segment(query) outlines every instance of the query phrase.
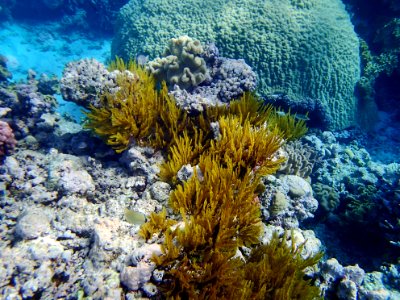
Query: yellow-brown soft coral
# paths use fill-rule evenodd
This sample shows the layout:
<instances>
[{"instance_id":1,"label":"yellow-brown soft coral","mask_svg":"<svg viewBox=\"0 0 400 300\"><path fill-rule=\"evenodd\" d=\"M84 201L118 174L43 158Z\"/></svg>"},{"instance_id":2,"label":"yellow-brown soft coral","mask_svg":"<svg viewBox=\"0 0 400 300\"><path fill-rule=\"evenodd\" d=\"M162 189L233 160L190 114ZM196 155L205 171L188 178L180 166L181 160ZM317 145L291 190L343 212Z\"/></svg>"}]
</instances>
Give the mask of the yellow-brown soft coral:
<instances>
[{"instance_id":1,"label":"yellow-brown soft coral","mask_svg":"<svg viewBox=\"0 0 400 300\"><path fill-rule=\"evenodd\" d=\"M284 160L275 154L284 142L298 137L306 132L305 124L294 119L290 114L281 117L272 106L265 105L253 94L247 93L227 106L209 108L199 115L190 116L176 105L174 99L169 96L165 84L157 91L154 79L141 68L132 63L126 64L117 59L112 68L122 71L117 80L120 89L116 93L103 95L101 108L91 108L86 126L100 136L119 153L127 148L131 139L164 150L168 160L161 166L160 176L162 180L170 182L174 188L170 195L169 204L180 221L169 220L165 210L151 215L148 222L141 227L140 235L147 240L157 233L163 236L162 255L153 259L158 268L165 270L165 277L159 286L169 299L315 299L320 291L302 278L304 268L315 263L321 255L304 260L298 254L302 249L289 248L275 236L270 245L258 246L262 227L258 197L261 176L273 174ZM177 172L185 165L191 165L194 171L190 178L183 182L178 179ZM248 262L235 256L240 247L255 247Z\"/></svg>"},{"instance_id":2,"label":"yellow-brown soft coral","mask_svg":"<svg viewBox=\"0 0 400 300\"><path fill-rule=\"evenodd\" d=\"M130 63L129 67L131 72L121 72L117 77L118 90L113 93L107 93L101 96L101 105L97 108L92 106L87 114L87 121L84 127L92 130L96 134L105 140L106 143L114 148L117 152L121 152L127 148L133 137L138 143L147 143L154 135L154 129L159 113L161 103L168 94L167 88L164 86L159 93L156 91L154 78L148 74L140 67Z\"/></svg>"}]
</instances>

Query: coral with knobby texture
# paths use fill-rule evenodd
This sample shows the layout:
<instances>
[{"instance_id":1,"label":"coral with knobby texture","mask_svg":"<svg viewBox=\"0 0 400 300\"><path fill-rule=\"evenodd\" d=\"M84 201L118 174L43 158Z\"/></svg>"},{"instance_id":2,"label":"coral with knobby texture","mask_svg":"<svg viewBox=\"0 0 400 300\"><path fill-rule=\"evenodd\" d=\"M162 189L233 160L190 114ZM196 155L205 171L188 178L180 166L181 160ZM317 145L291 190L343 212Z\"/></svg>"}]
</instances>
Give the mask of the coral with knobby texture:
<instances>
[{"instance_id":1,"label":"coral with knobby texture","mask_svg":"<svg viewBox=\"0 0 400 300\"><path fill-rule=\"evenodd\" d=\"M148 68L153 75L159 80L164 80L171 86L177 85L181 88L186 89L197 86L209 76L205 61L201 56L203 49L200 41L191 38L187 36L179 36L181 37L171 39L163 54L163 58L158 58L148 63Z\"/></svg>"},{"instance_id":2,"label":"coral with knobby texture","mask_svg":"<svg viewBox=\"0 0 400 300\"><path fill-rule=\"evenodd\" d=\"M155 58L161 54L164 46L170 38L184 34L195 37L202 41L213 41L226 57L243 58L257 73L259 80L259 90L261 94L286 94L294 101L308 98L320 102L319 113L324 114L319 118L327 121L326 127L333 129L345 128L356 123L357 102L353 92L360 75L359 42L344 6L340 0L289 0L247 1L209 0L200 2L196 1L165 1L154 0L146 1L132 0L120 10L116 35L112 47L113 54L128 59L139 53Z\"/></svg>"},{"instance_id":3,"label":"coral with knobby texture","mask_svg":"<svg viewBox=\"0 0 400 300\"><path fill-rule=\"evenodd\" d=\"M223 102L228 102L236 98L242 94L247 91L253 91L256 87L256 75L249 65L245 63L244 59L239 59L219 58L218 67L214 67L214 69L212 73L213 77L213 81L211 84L211 88L214 88L218 90L218 95L219 99Z\"/></svg>"},{"instance_id":4,"label":"coral with knobby texture","mask_svg":"<svg viewBox=\"0 0 400 300\"><path fill-rule=\"evenodd\" d=\"M324 212L332 212L336 210L339 206L340 204L340 197L339 193L332 187L318 182L313 185L313 191L315 195L316 199L318 199L319 205Z\"/></svg>"},{"instance_id":5,"label":"coral with knobby texture","mask_svg":"<svg viewBox=\"0 0 400 300\"><path fill-rule=\"evenodd\" d=\"M312 171L314 165L317 159L316 154L311 147L298 141L293 141L285 144L282 148L285 153L284 155L287 159L281 166L278 173L289 175L296 175L305 178L309 177Z\"/></svg>"},{"instance_id":6,"label":"coral with knobby texture","mask_svg":"<svg viewBox=\"0 0 400 300\"><path fill-rule=\"evenodd\" d=\"M92 105L99 107L99 95L108 92L112 92L116 87L116 76L118 75L108 71L106 67L101 63L94 59L81 59L81 60L70 62L65 66L61 80L61 93L64 100L74 102L86 108Z\"/></svg>"},{"instance_id":7,"label":"coral with knobby texture","mask_svg":"<svg viewBox=\"0 0 400 300\"><path fill-rule=\"evenodd\" d=\"M7 122L1 121L0 122L0 158L8 154L15 148L17 141L16 141L14 136L13 131Z\"/></svg>"},{"instance_id":8,"label":"coral with knobby texture","mask_svg":"<svg viewBox=\"0 0 400 300\"><path fill-rule=\"evenodd\" d=\"M263 177L262 182L265 188L263 192L259 194L259 199L262 205L262 214L263 220L269 224L279 225L285 228L295 228L299 227L299 224L305 220L314 217L314 214L318 207L318 201L314 198L312 189L309 183L303 178L293 175L285 175L278 178L274 176Z\"/></svg>"},{"instance_id":9,"label":"coral with knobby texture","mask_svg":"<svg viewBox=\"0 0 400 300\"><path fill-rule=\"evenodd\" d=\"M190 112L202 112L208 106L215 106L227 103L242 96L245 92L254 91L256 87L256 75L245 61L241 59L231 59L220 57L216 54L208 53L211 45L205 45L205 52L203 53L210 75L210 79L203 82L198 86L195 87L189 92L176 86L170 92L176 100L179 106Z\"/></svg>"}]
</instances>

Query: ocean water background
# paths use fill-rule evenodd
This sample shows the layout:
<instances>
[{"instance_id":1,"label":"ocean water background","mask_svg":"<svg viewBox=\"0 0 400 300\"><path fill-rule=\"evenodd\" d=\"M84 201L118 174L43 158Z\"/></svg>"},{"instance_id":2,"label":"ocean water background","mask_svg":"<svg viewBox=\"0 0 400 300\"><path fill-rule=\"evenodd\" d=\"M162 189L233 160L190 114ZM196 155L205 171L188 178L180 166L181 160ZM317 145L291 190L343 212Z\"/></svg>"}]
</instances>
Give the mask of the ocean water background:
<instances>
[{"instance_id":1,"label":"ocean water background","mask_svg":"<svg viewBox=\"0 0 400 300\"><path fill-rule=\"evenodd\" d=\"M78 128L76 132L67 132L58 142L50 142L51 135L30 145L25 138L20 144L22 149L35 152L14 157L21 164L11 172L10 160L0 174L9 176L1 178L3 188L12 190L14 194L3 191L0 215L3 256L0 256L3 262L10 260L14 251L22 257L26 251L22 242L38 241L56 253L64 265L62 272L55 268L53 278L61 278L63 291L58 290L59 295L80 293L100 299L106 296L116 299L123 294L134 296L134 288L127 289L126 281L121 284L120 269L102 265L98 270L87 261L96 259L89 255L87 260L79 260L72 250L75 246L60 245L46 239L49 231L57 242L65 239L77 244L81 256L85 247L97 255L103 242L113 244L101 232L116 234L131 253L136 249L129 239L134 231L124 220L123 209L130 203L136 203L131 207L145 213L160 207L155 204L143 204L147 189L145 176L136 176L129 165L135 159L126 154L121 158L105 149L103 144ZM319 148L318 154L330 152L338 154L325 157L326 162L315 163L315 173L310 175L315 198L325 193L316 191L322 186L329 192L328 185L337 191L337 195L327 199L335 202L337 196L346 199L332 211L319 209L313 218L302 223L302 229L313 230L322 243L327 259L336 258L342 266L336 268L358 265L364 270L363 281L357 276L354 290L344 288L343 274L333 278L337 286L327 288L326 299L350 299L353 292L361 299L400 299L400 235L398 227L383 232L389 235L392 244L387 243L388 236L379 236L379 227L362 232L373 218L392 227L400 220L400 166L400 86L400 72L398 68L390 74L383 74L376 80L375 95L378 106L376 123L368 130L353 129L331 132L312 128L306 140L311 147ZM127 1L117 1L111 4L106 1L89 1L93 4L70 1L42 1L26 4L1 1L0 52L7 60L7 67L14 77L8 80L9 85L26 82L30 70L34 70L38 79L43 73L61 78L64 67L69 62L83 58L93 58L105 64L110 60L116 13ZM400 10L394 1L373 1L368 5L355 1L346 1L358 34L370 44L373 52L378 53L386 43L377 41L373 31L385 26L381 16L400 20ZM56 291L49 281L32 278L50 276L39 267L41 263L32 258L27 261L17 258L18 263L29 270L25 276L14 275L18 267L0 267L1 292L0 297L20 295L24 299L47 295L43 290ZM63 175L42 175L50 169L61 174L70 168L72 176L81 179L70 184L81 187L84 192L60 184L55 191L40 192L42 182L38 179L36 185L30 182L35 179ZM63 100L61 94L55 94L58 104L56 112L72 123L60 123L59 127L80 126L84 117L81 106ZM15 227L25 215L29 216L25 226L45 226L45 230L32 239L23 237L26 232L15 238ZM76 212L86 205L93 223L75 220L66 225L59 219L68 215L63 209L68 208ZM65 270L77 262L85 264L82 278L75 278ZM104 199L94 200L91 195L102 186L107 186ZM33 208L33 217L21 199L38 208L44 207L45 217ZM101 10L111 14L96 26L95 20ZM88 149L93 149L93 157L79 162L77 157L88 156ZM38 216L56 221L44 225L37 221ZM138 293L151 298L148 291L139 284ZM13 250L10 241L22 241L17 251ZM98 248L91 246L85 235L99 243ZM82 153L71 149L72 145L82 145ZM32 242L27 247L37 254L37 246ZM94 157L95 149L99 149L104 157ZM91 5L97 5L98 11L91 15ZM58 193L56 205L49 194ZM98 261L113 261L106 254ZM119 187L115 180L126 183L127 188ZM346 209L351 205L361 207L358 211ZM80 227L95 226L93 234L87 228L76 229ZM43 255L43 261L48 262L55 258ZM379 292L367 294L369 290L382 292L383 298L379 298ZM10 283L13 276L19 277L16 284ZM21 187L24 180L29 183L31 187ZM350 219L360 217L360 222L352 223ZM378 202L381 207L374 212L370 207L376 207ZM100 271L104 273L97 280L95 274ZM113 232L113 226L119 227L120 233ZM55 167L51 160L62 161ZM11 208L18 208L14 214L10 214ZM40 174L29 175L31 169ZM46 202L38 199L45 194ZM124 246L112 244L113 249ZM342 224L335 229L335 222ZM356 194L360 197L348 200ZM76 11L70 10L74 3ZM31 162L28 155L35 157ZM123 231L128 237L121 237ZM77 18L85 12L85 17ZM388 173L392 177L384 178ZM72 270L81 270L75 266Z\"/></svg>"}]
</instances>

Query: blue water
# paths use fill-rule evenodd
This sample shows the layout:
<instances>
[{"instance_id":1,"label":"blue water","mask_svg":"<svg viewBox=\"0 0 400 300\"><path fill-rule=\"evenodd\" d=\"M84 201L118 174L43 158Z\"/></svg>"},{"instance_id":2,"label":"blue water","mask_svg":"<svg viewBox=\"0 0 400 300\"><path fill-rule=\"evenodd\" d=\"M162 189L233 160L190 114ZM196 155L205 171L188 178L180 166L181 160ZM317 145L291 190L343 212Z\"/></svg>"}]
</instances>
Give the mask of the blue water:
<instances>
[{"instance_id":1,"label":"blue water","mask_svg":"<svg viewBox=\"0 0 400 300\"><path fill-rule=\"evenodd\" d=\"M53 22L40 23L36 22L22 23L12 23L8 22L2 24L0 32L0 42L1 46L0 51L8 60L7 66L13 75L12 81L18 81L26 79L29 69L33 70L39 75L43 73L50 75L54 74L61 78L63 69L66 63L85 57L95 58L100 61L105 62L110 56L110 49L111 37L107 39L106 38L92 39L83 32L79 32L63 33L57 32L58 24Z\"/></svg>"}]
</instances>

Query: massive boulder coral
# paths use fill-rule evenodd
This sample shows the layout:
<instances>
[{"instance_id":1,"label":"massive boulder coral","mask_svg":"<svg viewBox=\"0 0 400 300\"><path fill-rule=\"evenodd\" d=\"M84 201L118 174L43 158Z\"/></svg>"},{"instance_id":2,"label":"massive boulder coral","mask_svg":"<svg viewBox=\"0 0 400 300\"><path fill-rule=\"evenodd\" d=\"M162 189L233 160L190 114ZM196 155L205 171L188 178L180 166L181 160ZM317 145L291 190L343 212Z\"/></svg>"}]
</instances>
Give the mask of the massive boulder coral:
<instances>
[{"instance_id":1,"label":"massive boulder coral","mask_svg":"<svg viewBox=\"0 0 400 300\"><path fill-rule=\"evenodd\" d=\"M345 128L354 124L356 120L357 102L354 94L354 87L359 77L360 71L359 46L357 37L344 6L340 0L306 0L230 1L226 0L188 1L132 0L121 9L117 26L118 30L112 45L113 55L118 55L126 59L140 54L149 55L151 59L158 56L163 52L163 47L170 38L184 34L195 37L202 41L214 41L225 57L242 58L253 67L259 77L259 91L263 94L286 94L295 102L308 97L321 103L321 119L325 121L325 127L333 129Z\"/></svg>"}]
</instances>

